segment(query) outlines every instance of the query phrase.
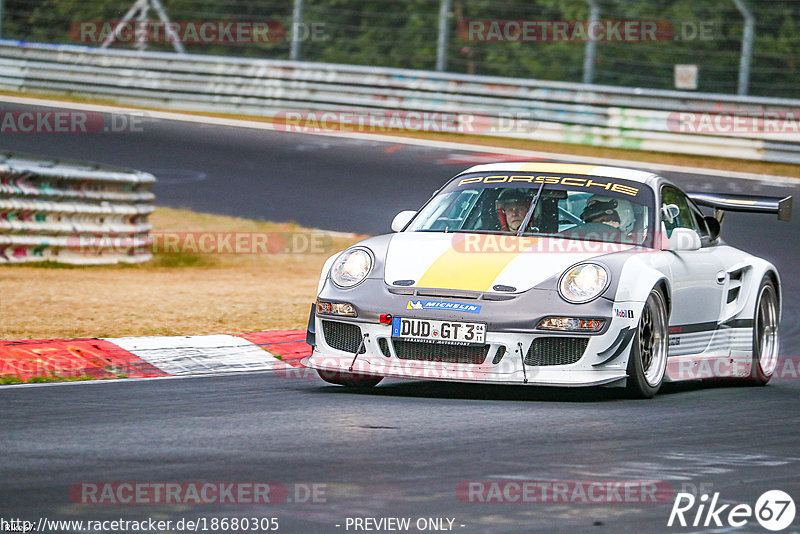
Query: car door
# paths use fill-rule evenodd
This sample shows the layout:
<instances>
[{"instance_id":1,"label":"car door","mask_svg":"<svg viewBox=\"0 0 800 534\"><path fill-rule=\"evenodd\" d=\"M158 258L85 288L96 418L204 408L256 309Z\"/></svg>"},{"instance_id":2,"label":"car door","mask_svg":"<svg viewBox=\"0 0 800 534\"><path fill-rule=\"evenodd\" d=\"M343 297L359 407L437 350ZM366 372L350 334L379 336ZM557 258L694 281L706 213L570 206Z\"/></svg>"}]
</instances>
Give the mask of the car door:
<instances>
[{"instance_id":1,"label":"car door","mask_svg":"<svg viewBox=\"0 0 800 534\"><path fill-rule=\"evenodd\" d=\"M725 278L724 264L714 242L710 240L709 232L699 210L683 192L671 185L664 185L661 189L662 218L668 235L677 227L687 228L696 231L701 238L702 247L698 250L677 252L671 251L670 269L672 276L672 310L670 318L670 355L691 354L702 352L708 348L717 326L723 300ZM663 208L671 204L678 207L678 215L670 221Z\"/></svg>"}]
</instances>

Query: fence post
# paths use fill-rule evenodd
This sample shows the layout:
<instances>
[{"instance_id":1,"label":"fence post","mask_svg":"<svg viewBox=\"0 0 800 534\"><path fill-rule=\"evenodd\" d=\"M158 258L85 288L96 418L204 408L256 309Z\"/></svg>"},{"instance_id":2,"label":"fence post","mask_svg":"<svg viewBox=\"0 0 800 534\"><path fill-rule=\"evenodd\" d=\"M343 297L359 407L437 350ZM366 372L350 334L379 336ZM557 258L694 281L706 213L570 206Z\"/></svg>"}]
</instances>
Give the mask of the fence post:
<instances>
[{"instance_id":1,"label":"fence post","mask_svg":"<svg viewBox=\"0 0 800 534\"><path fill-rule=\"evenodd\" d=\"M171 26L171 22L165 10L159 0L136 0L129 10L117 24L111 34L104 39L100 46L101 50L107 48L116 41L123 26L135 18L136 22L139 24L146 22L148 18L148 14L151 7L155 9L159 18L165 25L166 32L173 47L177 53L182 54L186 53L182 43L175 31ZM147 47L147 39L145 34L141 33L137 38L137 42L135 46L139 51L144 51Z\"/></svg>"},{"instance_id":2,"label":"fence post","mask_svg":"<svg viewBox=\"0 0 800 534\"><path fill-rule=\"evenodd\" d=\"M292 33L290 53L290 60L299 60L300 54L300 40L299 29L303 21L303 0L294 0L291 31Z\"/></svg>"},{"instance_id":3,"label":"fence post","mask_svg":"<svg viewBox=\"0 0 800 534\"><path fill-rule=\"evenodd\" d=\"M596 47L597 43L591 39L587 39L584 58L583 69L583 74L582 83L589 84L593 83L594 71L594 66L596 54ZM600 12L599 7L596 0L586 0L589 7L589 21L599 20Z\"/></svg>"},{"instance_id":4,"label":"fence post","mask_svg":"<svg viewBox=\"0 0 800 534\"><path fill-rule=\"evenodd\" d=\"M155 9L159 18L165 25L168 29L169 38L172 43L173 47L177 53L182 54L186 53L184 46L173 29L171 29L170 22L171 22L160 0L150 0L154 9Z\"/></svg>"},{"instance_id":5,"label":"fence post","mask_svg":"<svg viewBox=\"0 0 800 534\"><path fill-rule=\"evenodd\" d=\"M752 54L755 19L751 12L743 0L733 0L736 7L744 18L745 25L743 32L742 45L738 80L737 95L747 95L749 87L750 67Z\"/></svg>"},{"instance_id":6,"label":"fence post","mask_svg":"<svg viewBox=\"0 0 800 534\"><path fill-rule=\"evenodd\" d=\"M438 30L437 56L436 63L436 71L440 72L446 70L447 53L448 31L449 26L448 22L449 14L451 7L451 0L441 0L440 6Z\"/></svg>"}]
</instances>

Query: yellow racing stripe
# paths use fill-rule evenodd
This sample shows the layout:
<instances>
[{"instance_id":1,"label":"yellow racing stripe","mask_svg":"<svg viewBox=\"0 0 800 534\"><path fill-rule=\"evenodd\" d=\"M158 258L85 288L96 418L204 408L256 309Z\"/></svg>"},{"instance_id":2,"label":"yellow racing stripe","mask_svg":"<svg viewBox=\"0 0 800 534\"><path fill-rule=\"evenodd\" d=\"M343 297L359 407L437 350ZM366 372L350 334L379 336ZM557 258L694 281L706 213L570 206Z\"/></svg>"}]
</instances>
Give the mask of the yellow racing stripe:
<instances>
[{"instance_id":1,"label":"yellow racing stripe","mask_svg":"<svg viewBox=\"0 0 800 534\"><path fill-rule=\"evenodd\" d=\"M449 289L459 289L477 291L490 291L497 277L508 265L512 261L541 238L524 238L509 251L502 251L503 247L498 247L497 239L518 239L505 236L499 236L487 235L483 240L483 249L478 252L466 251L462 249L450 248L434 261L417 283L417 287Z\"/></svg>"}]
</instances>

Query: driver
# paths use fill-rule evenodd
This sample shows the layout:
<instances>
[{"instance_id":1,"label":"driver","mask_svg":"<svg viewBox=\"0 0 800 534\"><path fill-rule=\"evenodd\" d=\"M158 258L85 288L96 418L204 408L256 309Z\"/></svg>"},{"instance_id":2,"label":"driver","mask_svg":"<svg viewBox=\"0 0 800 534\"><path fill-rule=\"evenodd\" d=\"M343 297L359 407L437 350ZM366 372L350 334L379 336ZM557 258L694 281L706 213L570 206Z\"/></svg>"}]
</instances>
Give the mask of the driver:
<instances>
[{"instance_id":1,"label":"driver","mask_svg":"<svg viewBox=\"0 0 800 534\"><path fill-rule=\"evenodd\" d=\"M522 223L530 207L533 197L531 190L521 189L513 189L509 188L502 191L495 203L501 227L502 230L516 232Z\"/></svg>"}]
</instances>

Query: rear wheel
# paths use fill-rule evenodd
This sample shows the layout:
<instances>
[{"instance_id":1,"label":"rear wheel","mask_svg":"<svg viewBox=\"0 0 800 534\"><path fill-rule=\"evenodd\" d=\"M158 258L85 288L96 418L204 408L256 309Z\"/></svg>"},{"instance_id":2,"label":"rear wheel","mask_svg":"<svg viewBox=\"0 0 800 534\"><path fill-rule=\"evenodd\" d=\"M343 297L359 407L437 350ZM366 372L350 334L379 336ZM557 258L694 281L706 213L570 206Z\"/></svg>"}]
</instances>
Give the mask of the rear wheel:
<instances>
[{"instance_id":1,"label":"rear wheel","mask_svg":"<svg viewBox=\"0 0 800 534\"><path fill-rule=\"evenodd\" d=\"M753 385L764 385L769 382L777 366L779 344L778 337L778 302L777 291L772 281L765 277L760 284L754 315L753 336L753 352L751 373L746 382Z\"/></svg>"},{"instance_id":2,"label":"rear wheel","mask_svg":"<svg viewBox=\"0 0 800 534\"><path fill-rule=\"evenodd\" d=\"M662 384L666 369L668 344L668 320L665 299L660 289L654 288L645 302L633 341L627 369L628 378L626 386L630 395L637 398L652 398L658 391Z\"/></svg>"},{"instance_id":3,"label":"rear wheel","mask_svg":"<svg viewBox=\"0 0 800 534\"><path fill-rule=\"evenodd\" d=\"M326 382L333 384L355 389L367 389L376 386L383 378L370 375L365 375L337 371L317 370L317 371L320 378Z\"/></svg>"}]
</instances>

